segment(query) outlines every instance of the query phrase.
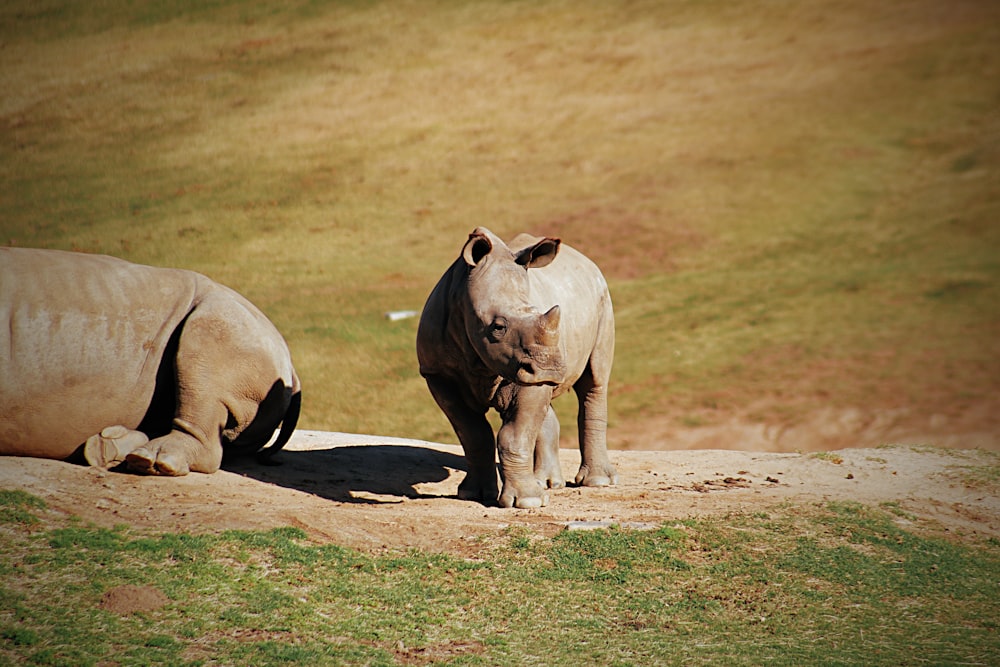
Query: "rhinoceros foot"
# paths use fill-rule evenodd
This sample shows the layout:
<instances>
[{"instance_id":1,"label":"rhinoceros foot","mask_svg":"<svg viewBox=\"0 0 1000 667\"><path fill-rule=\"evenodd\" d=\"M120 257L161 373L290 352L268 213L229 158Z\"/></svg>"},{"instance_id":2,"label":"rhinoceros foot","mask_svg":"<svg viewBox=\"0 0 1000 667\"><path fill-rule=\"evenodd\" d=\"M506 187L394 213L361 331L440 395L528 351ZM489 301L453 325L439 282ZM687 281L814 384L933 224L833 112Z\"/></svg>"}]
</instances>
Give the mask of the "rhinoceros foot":
<instances>
[{"instance_id":1,"label":"rhinoceros foot","mask_svg":"<svg viewBox=\"0 0 1000 667\"><path fill-rule=\"evenodd\" d=\"M499 500L501 507L508 508L535 508L548 505L549 497L542 484L535 477L531 477L521 484L511 480L505 481Z\"/></svg>"},{"instance_id":2,"label":"rhinoceros foot","mask_svg":"<svg viewBox=\"0 0 1000 667\"><path fill-rule=\"evenodd\" d=\"M148 442L148 437L142 432L129 429L121 425L113 425L105 428L99 433L88 438L84 447L84 458L92 466L105 469L110 468L124 461L131 452Z\"/></svg>"},{"instance_id":3,"label":"rhinoceros foot","mask_svg":"<svg viewBox=\"0 0 1000 667\"><path fill-rule=\"evenodd\" d=\"M562 477L561 470L554 473L540 473L536 472L536 479L543 488L556 489L560 489L566 487L566 482Z\"/></svg>"},{"instance_id":4,"label":"rhinoceros foot","mask_svg":"<svg viewBox=\"0 0 1000 667\"><path fill-rule=\"evenodd\" d=\"M137 449L127 455L126 462L129 469L136 473L148 475L181 476L188 474L190 470L186 457L169 456L159 448L145 446Z\"/></svg>"},{"instance_id":5,"label":"rhinoceros foot","mask_svg":"<svg viewBox=\"0 0 1000 667\"><path fill-rule=\"evenodd\" d=\"M616 485L618 481L618 477L617 472L613 465L608 462L596 464L582 464L575 478L575 483L580 486L599 487L612 485Z\"/></svg>"},{"instance_id":6,"label":"rhinoceros foot","mask_svg":"<svg viewBox=\"0 0 1000 667\"><path fill-rule=\"evenodd\" d=\"M474 500L490 506L496 505L499 491L495 473L492 475L493 479L477 475L471 471L460 484L457 493L458 498L462 500Z\"/></svg>"},{"instance_id":7,"label":"rhinoceros foot","mask_svg":"<svg viewBox=\"0 0 1000 667\"><path fill-rule=\"evenodd\" d=\"M168 476L184 476L192 471L201 472L213 472L218 469L222 449L213 456L205 456L209 452L195 437L175 429L168 435L152 440L145 445L136 449L126 456L126 460L129 470L141 474Z\"/></svg>"},{"instance_id":8,"label":"rhinoceros foot","mask_svg":"<svg viewBox=\"0 0 1000 667\"><path fill-rule=\"evenodd\" d=\"M565 487L565 480L558 460L557 455L540 460L536 459L534 471L534 477L542 488L560 489Z\"/></svg>"},{"instance_id":9,"label":"rhinoceros foot","mask_svg":"<svg viewBox=\"0 0 1000 667\"><path fill-rule=\"evenodd\" d=\"M554 444L549 450L543 450L536 446L534 470L534 477L543 488L557 489L564 488L566 484L558 457L558 445Z\"/></svg>"}]
</instances>

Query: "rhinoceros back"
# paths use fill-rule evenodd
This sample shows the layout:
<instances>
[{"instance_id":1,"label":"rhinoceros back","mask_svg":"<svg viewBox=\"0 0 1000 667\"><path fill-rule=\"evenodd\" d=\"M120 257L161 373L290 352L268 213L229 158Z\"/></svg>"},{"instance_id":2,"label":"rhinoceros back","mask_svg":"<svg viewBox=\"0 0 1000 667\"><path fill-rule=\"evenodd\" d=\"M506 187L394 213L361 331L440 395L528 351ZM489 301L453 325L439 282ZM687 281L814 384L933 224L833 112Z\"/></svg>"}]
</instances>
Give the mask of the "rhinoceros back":
<instances>
[{"instance_id":1,"label":"rhinoceros back","mask_svg":"<svg viewBox=\"0 0 1000 667\"><path fill-rule=\"evenodd\" d=\"M135 429L149 406L162 356L171 336L193 307L202 277L193 272L136 265L113 257L47 250L0 248L0 453L61 458L68 456L88 437L111 424L120 423Z\"/></svg>"}]
</instances>

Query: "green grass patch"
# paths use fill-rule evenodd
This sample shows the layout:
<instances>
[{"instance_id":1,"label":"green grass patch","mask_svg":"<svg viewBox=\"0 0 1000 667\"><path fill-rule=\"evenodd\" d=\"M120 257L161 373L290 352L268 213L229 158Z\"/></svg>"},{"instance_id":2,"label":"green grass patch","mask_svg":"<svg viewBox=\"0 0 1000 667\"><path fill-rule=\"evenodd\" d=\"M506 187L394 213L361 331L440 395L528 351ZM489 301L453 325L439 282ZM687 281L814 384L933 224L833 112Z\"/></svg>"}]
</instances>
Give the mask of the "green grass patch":
<instances>
[{"instance_id":1,"label":"green grass patch","mask_svg":"<svg viewBox=\"0 0 1000 667\"><path fill-rule=\"evenodd\" d=\"M261 532L231 531L212 535L146 534L123 527L109 531L66 520L27 531L11 523L0 527L0 664L146 665L259 664L361 665L402 663L508 665L536 664L761 664L905 664L916 655L934 664L994 663L1000 655L998 635L1000 544L977 536L948 534L926 522L900 524L898 513L851 503L821 503L686 521L648 531L621 529L564 532L548 539L519 527L494 543L484 542L474 559L415 551L371 555L312 541L299 528ZM107 606L108 593L125 586L153 588L166 595L160 605L135 612Z\"/></svg>"},{"instance_id":2,"label":"green grass patch","mask_svg":"<svg viewBox=\"0 0 1000 667\"><path fill-rule=\"evenodd\" d=\"M44 501L23 491L17 490L0 490L0 523L9 523L32 524L37 523L38 519L34 515L33 510L45 509Z\"/></svg>"}]
</instances>

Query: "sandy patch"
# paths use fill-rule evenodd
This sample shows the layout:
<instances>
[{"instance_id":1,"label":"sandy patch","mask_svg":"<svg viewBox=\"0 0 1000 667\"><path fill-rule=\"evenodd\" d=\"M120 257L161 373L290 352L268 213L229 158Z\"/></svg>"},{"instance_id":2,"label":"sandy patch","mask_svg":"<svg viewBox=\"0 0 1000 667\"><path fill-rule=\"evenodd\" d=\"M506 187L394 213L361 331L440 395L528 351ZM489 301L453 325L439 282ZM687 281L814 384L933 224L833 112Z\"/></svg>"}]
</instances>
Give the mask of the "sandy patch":
<instances>
[{"instance_id":1,"label":"sandy patch","mask_svg":"<svg viewBox=\"0 0 1000 667\"><path fill-rule=\"evenodd\" d=\"M812 454L708 450L686 451L613 451L610 456L620 472L620 485L607 488L568 488L552 491L549 506L531 510L499 509L456 499L457 486L465 474L465 462L459 446L395 438L299 430L278 458L282 465L264 466L248 459L231 462L214 475L193 474L180 478L145 477L48 460L13 457L0 457L0 488L22 489L41 497L56 511L74 514L103 527L123 524L151 530L196 532L298 526L313 539L370 550L418 548L472 555L481 547L482 538L500 534L510 526L523 525L543 534L553 534L576 522L601 522L657 525L694 516L732 512L765 511L779 504L843 500L876 505L888 502L917 517L936 519L951 529L1000 535L1000 498L996 473L1000 453L979 450L952 450L896 446ZM562 450L561 459L566 480L572 479L580 462L575 450Z\"/></svg>"}]
</instances>

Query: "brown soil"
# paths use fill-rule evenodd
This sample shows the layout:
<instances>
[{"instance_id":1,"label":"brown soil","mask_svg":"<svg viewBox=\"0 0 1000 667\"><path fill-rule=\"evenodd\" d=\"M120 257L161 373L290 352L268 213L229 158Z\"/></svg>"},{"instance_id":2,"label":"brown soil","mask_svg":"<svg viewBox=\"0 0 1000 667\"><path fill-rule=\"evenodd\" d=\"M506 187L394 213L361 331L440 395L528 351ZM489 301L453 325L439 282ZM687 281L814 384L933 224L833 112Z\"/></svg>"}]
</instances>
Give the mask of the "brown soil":
<instances>
[{"instance_id":1,"label":"brown soil","mask_svg":"<svg viewBox=\"0 0 1000 667\"><path fill-rule=\"evenodd\" d=\"M165 594L156 588L148 586L124 585L109 590L103 595L99 606L103 609L122 615L127 615L132 613L153 611L165 605L169 600Z\"/></svg>"},{"instance_id":2,"label":"brown soil","mask_svg":"<svg viewBox=\"0 0 1000 667\"><path fill-rule=\"evenodd\" d=\"M512 526L525 526L540 534L607 523L655 526L689 517L732 512L765 511L780 504L847 500L876 505L888 502L917 517L936 520L949 529L1000 535L999 453L980 450L954 450L900 446L809 454L720 450L676 451L613 451L610 456L621 474L618 486L606 488L567 488L552 491L548 507L525 511L487 507L454 497L466 466L459 447L411 440L299 430L278 458L282 465L264 466L250 460L233 461L213 475L193 474L179 478L144 477L49 460L0 457L0 488L20 488L43 498L51 508L105 526L124 524L146 530L195 532L298 526L317 542L332 542L375 552L413 547L472 556L486 540ZM580 460L577 451L564 449L561 454L566 479L572 479Z\"/></svg>"},{"instance_id":3,"label":"brown soil","mask_svg":"<svg viewBox=\"0 0 1000 667\"><path fill-rule=\"evenodd\" d=\"M688 410L685 417L703 422L699 425L681 426L684 415L668 409L633 420L622 420L609 428L609 442L619 449L735 449L760 452L814 452L857 447L876 447L891 443L934 445L947 448L1000 450L1000 404L995 400L963 405L958 401L942 399L932 408L879 404L875 398L865 409L821 406L821 401L792 397L762 397L743 407L724 410ZM783 418L781 410L789 411L789 416ZM570 446L567 438L562 446Z\"/></svg>"}]
</instances>

